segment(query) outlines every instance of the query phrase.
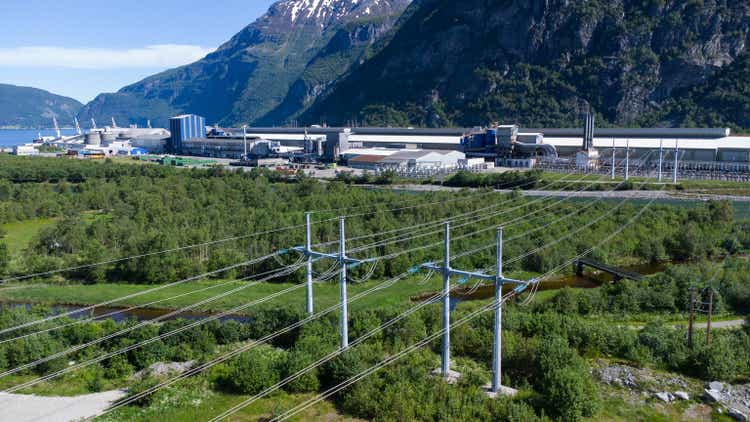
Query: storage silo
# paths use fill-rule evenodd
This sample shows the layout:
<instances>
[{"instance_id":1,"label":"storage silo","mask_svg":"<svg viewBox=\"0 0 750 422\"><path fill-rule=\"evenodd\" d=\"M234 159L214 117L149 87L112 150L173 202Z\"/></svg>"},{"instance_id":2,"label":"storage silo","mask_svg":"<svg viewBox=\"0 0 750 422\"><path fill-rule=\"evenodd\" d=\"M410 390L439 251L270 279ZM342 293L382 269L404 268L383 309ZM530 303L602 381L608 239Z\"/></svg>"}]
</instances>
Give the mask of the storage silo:
<instances>
[{"instance_id":1,"label":"storage silo","mask_svg":"<svg viewBox=\"0 0 750 422\"><path fill-rule=\"evenodd\" d=\"M102 143L106 146L110 145L117 140L117 135L114 133L110 132L106 132L102 134L101 139Z\"/></svg>"},{"instance_id":2,"label":"storage silo","mask_svg":"<svg viewBox=\"0 0 750 422\"><path fill-rule=\"evenodd\" d=\"M85 135L85 144L88 145L97 146L101 145L101 136L100 132L96 131L91 131Z\"/></svg>"}]
</instances>

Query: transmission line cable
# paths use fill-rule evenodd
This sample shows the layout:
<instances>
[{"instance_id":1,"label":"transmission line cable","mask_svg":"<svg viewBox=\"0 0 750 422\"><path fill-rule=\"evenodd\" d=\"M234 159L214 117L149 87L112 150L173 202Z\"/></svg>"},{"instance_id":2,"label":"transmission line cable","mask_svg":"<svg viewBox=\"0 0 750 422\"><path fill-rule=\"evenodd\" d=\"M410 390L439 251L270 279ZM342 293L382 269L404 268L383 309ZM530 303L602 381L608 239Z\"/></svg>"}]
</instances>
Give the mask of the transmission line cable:
<instances>
[{"instance_id":1,"label":"transmission line cable","mask_svg":"<svg viewBox=\"0 0 750 422\"><path fill-rule=\"evenodd\" d=\"M293 416L319 402L365 378L380 369L398 360L404 356L426 345L440 337L447 330L444 328L439 331L406 349L388 357L383 361L375 365L297 406L291 409L279 416L273 419L273 421L280 421L285 420ZM574 262L610 240L615 236L620 233L636 219L653 203L654 199L649 202L647 207L642 208L636 215L614 232L601 241L594 247L550 271L541 277L534 280L533 284L538 284L542 281L558 271ZM449 329L463 325L483 313L495 308L496 304L493 302L465 316L452 324ZM504 297L504 301L512 294L510 294ZM219 420L215 417L212 421Z\"/></svg>"}]
</instances>

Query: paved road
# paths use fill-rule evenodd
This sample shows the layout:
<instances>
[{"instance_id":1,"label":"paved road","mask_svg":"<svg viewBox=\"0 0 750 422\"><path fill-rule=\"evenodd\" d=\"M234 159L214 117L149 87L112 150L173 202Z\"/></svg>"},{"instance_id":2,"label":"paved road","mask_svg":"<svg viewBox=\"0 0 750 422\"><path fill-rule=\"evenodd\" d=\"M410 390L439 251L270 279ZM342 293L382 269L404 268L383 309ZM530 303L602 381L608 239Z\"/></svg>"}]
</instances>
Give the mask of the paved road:
<instances>
[{"instance_id":1,"label":"paved road","mask_svg":"<svg viewBox=\"0 0 750 422\"><path fill-rule=\"evenodd\" d=\"M28 421L43 422L65 422L81 420L95 415L99 412L106 409L113 403L126 395L123 391L118 390L72 397L45 397L33 395L8 394L0 393L0 421L24 422Z\"/></svg>"},{"instance_id":2,"label":"paved road","mask_svg":"<svg viewBox=\"0 0 750 422\"><path fill-rule=\"evenodd\" d=\"M703 194L685 192L665 191L656 190L652 191L628 190L630 191L585 191L581 192L575 191L527 190L522 190L521 192L524 196L533 197L545 196L558 197L598 198L627 199L641 199L648 200L652 199L698 201L721 200L727 200L735 202L750 202L750 196ZM432 185L393 185L389 186L375 185L360 185L363 187L379 189L388 189L414 192L459 191L466 188L460 188ZM512 192L511 190L495 190L496 192L507 193ZM468 188L470 190L479 190L474 188Z\"/></svg>"}]
</instances>

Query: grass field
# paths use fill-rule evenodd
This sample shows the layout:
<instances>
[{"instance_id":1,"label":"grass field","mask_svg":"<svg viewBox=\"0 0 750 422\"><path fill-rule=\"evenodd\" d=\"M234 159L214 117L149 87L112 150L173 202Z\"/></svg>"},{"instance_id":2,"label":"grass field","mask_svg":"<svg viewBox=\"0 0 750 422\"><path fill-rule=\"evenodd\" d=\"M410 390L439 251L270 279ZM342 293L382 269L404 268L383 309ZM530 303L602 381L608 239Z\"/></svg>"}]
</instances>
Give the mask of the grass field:
<instances>
[{"instance_id":1,"label":"grass field","mask_svg":"<svg viewBox=\"0 0 750 422\"><path fill-rule=\"evenodd\" d=\"M264 304L247 308L248 311L261 308L282 307L294 307L304 310L305 302L304 284L275 283L262 283L251 286L248 282L228 281L200 281L183 284L115 303L113 306L131 306L163 301L149 306L150 308L177 309L237 288L246 287L234 293L195 309L210 312L229 310L234 307L252 302L291 287L297 288ZM100 303L151 289L158 286L149 285L115 284L85 285L30 285L24 286L14 285L0 289L0 301L25 302L44 304L60 304L83 305ZM374 292L351 304L351 309L385 308L407 304L411 297L421 293L439 290L442 283L435 278L423 285L418 284L419 276L396 283L385 289ZM339 289L337 281L314 285L315 310L320 310L336 304L339 299ZM383 281L374 281L360 284L349 284L348 291L350 299L358 293L374 287ZM169 298L203 289L209 289L204 291L169 300Z\"/></svg>"},{"instance_id":2,"label":"grass field","mask_svg":"<svg viewBox=\"0 0 750 422\"><path fill-rule=\"evenodd\" d=\"M1 241L7 244L11 254L17 256L31 241L41 230L54 224L56 219L35 219L19 222L15 222L2 225L2 229L6 231L6 235Z\"/></svg>"},{"instance_id":3,"label":"grass field","mask_svg":"<svg viewBox=\"0 0 750 422\"><path fill-rule=\"evenodd\" d=\"M98 418L97 421L114 421L121 422L151 420L178 422L193 422L197 420L208 420L250 397L217 392L208 388L199 380L185 382L181 382L174 387L169 387L155 397L151 406L144 408L131 406L117 410L110 415ZM315 395L309 394L289 394L281 392L259 400L230 417L225 421L266 421L304 402ZM331 402L322 401L288 420L292 421L331 422L353 422L362 420L341 415ZM186 384L192 384L185 388L180 388Z\"/></svg>"}]
</instances>

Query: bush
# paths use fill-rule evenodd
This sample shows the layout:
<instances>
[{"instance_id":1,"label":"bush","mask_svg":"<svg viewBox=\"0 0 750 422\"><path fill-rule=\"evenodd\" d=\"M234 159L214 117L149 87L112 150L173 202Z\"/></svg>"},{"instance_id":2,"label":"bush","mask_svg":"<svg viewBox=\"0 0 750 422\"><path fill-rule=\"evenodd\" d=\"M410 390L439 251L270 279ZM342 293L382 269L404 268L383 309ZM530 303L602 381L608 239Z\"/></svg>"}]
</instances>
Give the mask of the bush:
<instances>
[{"instance_id":1,"label":"bush","mask_svg":"<svg viewBox=\"0 0 750 422\"><path fill-rule=\"evenodd\" d=\"M227 364L227 371L217 377L216 382L222 388L233 393L246 394L256 394L276 383L281 379L282 365L285 361L285 352L271 347L260 347L245 352Z\"/></svg>"},{"instance_id":2,"label":"bush","mask_svg":"<svg viewBox=\"0 0 750 422\"><path fill-rule=\"evenodd\" d=\"M129 364L126 358L122 355L117 355L109 359L106 364L106 368L104 374L106 378L111 379L118 379L127 377L133 373L133 366Z\"/></svg>"},{"instance_id":3,"label":"bush","mask_svg":"<svg viewBox=\"0 0 750 422\"><path fill-rule=\"evenodd\" d=\"M585 361L572 349L568 345L566 340L558 336L551 336L543 339L540 343L536 354L538 375L536 382L536 388L545 396L546 408L551 415L555 415L564 421L577 421L593 415L597 409L597 390Z\"/></svg>"}]
</instances>

